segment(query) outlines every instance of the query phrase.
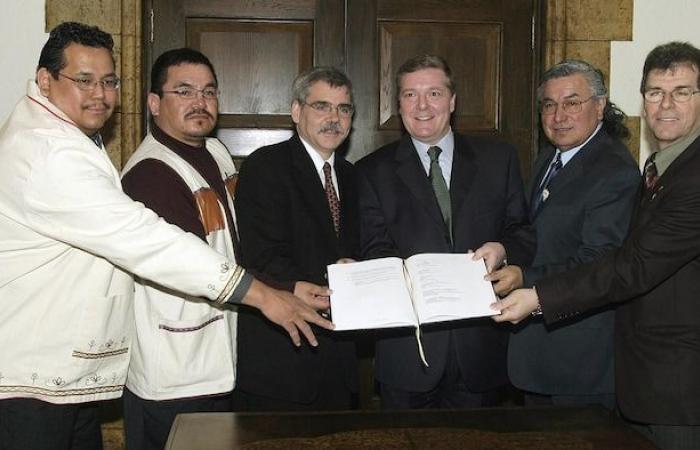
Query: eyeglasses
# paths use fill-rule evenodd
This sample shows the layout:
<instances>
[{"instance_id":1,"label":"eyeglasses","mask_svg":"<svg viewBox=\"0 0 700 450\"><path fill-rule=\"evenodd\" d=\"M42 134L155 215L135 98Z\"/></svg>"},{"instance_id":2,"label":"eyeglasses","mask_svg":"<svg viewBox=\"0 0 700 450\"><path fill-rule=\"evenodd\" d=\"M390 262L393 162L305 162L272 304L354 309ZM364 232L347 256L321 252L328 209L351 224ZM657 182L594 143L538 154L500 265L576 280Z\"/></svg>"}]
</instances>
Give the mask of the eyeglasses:
<instances>
[{"instance_id":1,"label":"eyeglasses","mask_svg":"<svg viewBox=\"0 0 700 450\"><path fill-rule=\"evenodd\" d=\"M163 90L162 93L165 94L173 94L177 96L181 99L188 100L192 100L198 97L198 94L201 94L202 98L206 100L213 100L218 98L219 92L217 88L213 87L206 87L203 89L199 89L192 87L181 87L174 90Z\"/></svg>"},{"instance_id":2,"label":"eyeglasses","mask_svg":"<svg viewBox=\"0 0 700 450\"><path fill-rule=\"evenodd\" d=\"M93 91L99 84L105 91L113 91L119 89L121 82L119 78L115 76L97 80L91 77L82 77L74 78L59 72L58 75L74 82L79 89L85 91Z\"/></svg>"},{"instance_id":3,"label":"eyeglasses","mask_svg":"<svg viewBox=\"0 0 700 450\"><path fill-rule=\"evenodd\" d=\"M585 100L572 99L568 99L564 101L560 104L556 102L551 101L547 101L543 102L540 106L540 110L541 114L546 115L551 115L555 113L560 105L562 109L565 113L575 114L581 112L583 108L582 105L592 99L598 97L594 95Z\"/></svg>"},{"instance_id":4,"label":"eyeglasses","mask_svg":"<svg viewBox=\"0 0 700 450\"><path fill-rule=\"evenodd\" d=\"M670 92L666 92L660 89L651 89L644 92L644 100L650 103L661 103L666 96L668 94L675 103L687 103L692 97L692 96L700 92L700 90L694 90L688 87L678 87Z\"/></svg>"},{"instance_id":5,"label":"eyeglasses","mask_svg":"<svg viewBox=\"0 0 700 450\"><path fill-rule=\"evenodd\" d=\"M328 114L335 110L336 110L339 116L344 117L351 117L354 113L354 106L351 104L345 104L345 103L337 105L337 106L325 101L316 101L318 102L309 103L303 102L303 104L309 106L316 111L321 113Z\"/></svg>"}]
</instances>

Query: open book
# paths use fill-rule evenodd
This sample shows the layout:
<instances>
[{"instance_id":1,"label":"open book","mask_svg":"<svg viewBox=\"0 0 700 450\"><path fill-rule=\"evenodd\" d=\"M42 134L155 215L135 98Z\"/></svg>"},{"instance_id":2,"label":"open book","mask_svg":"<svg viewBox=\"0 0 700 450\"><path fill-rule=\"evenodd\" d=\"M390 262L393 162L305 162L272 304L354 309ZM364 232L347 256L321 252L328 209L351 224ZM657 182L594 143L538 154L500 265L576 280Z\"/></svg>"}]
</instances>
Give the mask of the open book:
<instances>
[{"instance_id":1,"label":"open book","mask_svg":"<svg viewBox=\"0 0 700 450\"><path fill-rule=\"evenodd\" d=\"M421 324L495 315L499 313L489 307L496 299L491 283L485 280L486 268L483 259L473 260L470 254L417 254L405 260L395 257L383 258L353 263L328 265L328 285L333 291L331 298L331 312L336 331L411 326L417 327Z\"/></svg>"}]
</instances>

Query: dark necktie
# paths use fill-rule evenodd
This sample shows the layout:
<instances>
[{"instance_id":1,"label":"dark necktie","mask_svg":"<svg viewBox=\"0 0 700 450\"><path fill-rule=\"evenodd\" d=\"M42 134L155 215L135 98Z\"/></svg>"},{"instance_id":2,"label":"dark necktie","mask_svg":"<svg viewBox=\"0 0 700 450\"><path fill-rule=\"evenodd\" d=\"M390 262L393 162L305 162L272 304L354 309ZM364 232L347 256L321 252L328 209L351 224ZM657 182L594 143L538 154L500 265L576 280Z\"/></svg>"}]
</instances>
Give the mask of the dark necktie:
<instances>
[{"instance_id":1,"label":"dark necktie","mask_svg":"<svg viewBox=\"0 0 700 450\"><path fill-rule=\"evenodd\" d=\"M561 153L557 152L555 157L550 166L548 171L532 199L531 205L532 219L536 216L540 208L549 195L549 191L548 188L551 182L563 166L561 159Z\"/></svg>"},{"instance_id":2,"label":"dark necktie","mask_svg":"<svg viewBox=\"0 0 700 450\"><path fill-rule=\"evenodd\" d=\"M331 214L336 235L339 235L340 225L340 203L333 184L331 173L331 165L327 162L323 164L323 169L325 181L325 192Z\"/></svg>"},{"instance_id":3,"label":"dark necktie","mask_svg":"<svg viewBox=\"0 0 700 450\"><path fill-rule=\"evenodd\" d=\"M89 136L98 148L102 148L103 144L103 140L101 134L98 132L90 136Z\"/></svg>"},{"instance_id":4,"label":"dark necktie","mask_svg":"<svg viewBox=\"0 0 700 450\"><path fill-rule=\"evenodd\" d=\"M646 162L644 166L644 181L646 189L649 190L653 189L658 179L658 171L654 160L656 155L656 152L650 155Z\"/></svg>"},{"instance_id":5,"label":"dark necktie","mask_svg":"<svg viewBox=\"0 0 700 450\"><path fill-rule=\"evenodd\" d=\"M439 162L439 156L442 151L438 146L433 146L428 149L428 154L430 158L430 163L429 178L438 204L443 218L444 223L449 235L450 242L453 242L452 232L451 201L449 191L444 178Z\"/></svg>"}]
</instances>

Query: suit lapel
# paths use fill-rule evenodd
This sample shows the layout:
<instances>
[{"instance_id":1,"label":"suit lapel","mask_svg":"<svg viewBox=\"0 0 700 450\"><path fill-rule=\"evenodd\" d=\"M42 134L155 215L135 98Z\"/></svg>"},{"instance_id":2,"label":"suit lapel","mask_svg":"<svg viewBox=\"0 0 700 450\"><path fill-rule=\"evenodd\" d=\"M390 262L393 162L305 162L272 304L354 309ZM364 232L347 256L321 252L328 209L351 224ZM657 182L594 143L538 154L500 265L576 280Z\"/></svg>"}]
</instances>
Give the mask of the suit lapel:
<instances>
[{"instance_id":1,"label":"suit lapel","mask_svg":"<svg viewBox=\"0 0 700 450\"><path fill-rule=\"evenodd\" d=\"M605 131L601 129L591 139L588 143L579 150L576 154L560 171L550 182L548 188L550 195L547 200L542 203L540 209L546 208L549 202L556 202L558 198L566 187L577 180L581 179L585 174L588 162L596 159L596 154L604 148L607 135ZM532 187L536 189L544 176L554 153L553 148L542 163L541 173L538 173L537 184ZM535 191L531 190L531 198Z\"/></svg>"},{"instance_id":2,"label":"suit lapel","mask_svg":"<svg viewBox=\"0 0 700 450\"><path fill-rule=\"evenodd\" d=\"M444 228L444 223L442 217L436 198L425 171L416 152L416 150L409 136L405 135L402 139L397 148L395 158L397 165L397 174L399 178L413 197L422 205L428 215L442 228Z\"/></svg>"},{"instance_id":3,"label":"suit lapel","mask_svg":"<svg viewBox=\"0 0 700 450\"><path fill-rule=\"evenodd\" d=\"M453 223L461 217L459 213L467 198L478 171L476 160L473 149L465 138L455 133L454 138L455 145L450 184L450 192L452 208L453 225L453 229L458 229L459 224Z\"/></svg>"},{"instance_id":4,"label":"suit lapel","mask_svg":"<svg viewBox=\"0 0 700 450\"><path fill-rule=\"evenodd\" d=\"M554 148L550 146L546 146L540 153L536 161L533 171L534 175L530 183L530 188L528 191L528 205L532 204L533 197L546 174L547 170L555 152Z\"/></svg>"},{"instance_id":5,"label":"suit lapel","mask_svg":"<svg viewBox=\"0 0 700 450\"><path fill-rule=\"evenodd\" d=\"M299 137L295 134L289 142L292 162L294 181L299 191L304 202L326 236L327 242L334 242L336 237L323 185L312 161Z\"/></svg>"}]
</instances>

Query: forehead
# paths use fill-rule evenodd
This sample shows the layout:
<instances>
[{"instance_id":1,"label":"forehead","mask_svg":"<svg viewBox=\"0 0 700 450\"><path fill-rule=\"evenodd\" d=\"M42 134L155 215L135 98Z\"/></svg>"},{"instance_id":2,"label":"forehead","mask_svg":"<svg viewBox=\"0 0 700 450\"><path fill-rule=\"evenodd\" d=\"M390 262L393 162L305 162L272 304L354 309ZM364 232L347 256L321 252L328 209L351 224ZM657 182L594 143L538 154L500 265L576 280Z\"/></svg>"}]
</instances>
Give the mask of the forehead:
<instances>
[{"instance_id":1,"label":"forehead","mask_svg":"<svg viewBox=\"0 0 700 450\"><path fill-rule=\"evenodd\" d=\"M446 74L443 70L436 68L426 68L404 74L400 78L400 90L423 88L447 87L448 81Z\"/></svg>"},{"instance_id":2,"label":"forehead","mask_svg":"<svg viewBox=\"0 0 700 450\"><path fill-rule=\"evenodd\" d=\"M551 79L546 82L543 87L543 97L549 99L555 99L577 95L581 96L588 95L591 90L585 77L581 74L574 74L567 76Z\"/></svg>"},{"instance_id":3,"label":"forehead","mask_svg":"<svg viewBox=\"0 0 700 450\"><path fill-rule=\"evenodd\" d=\"M63 51L63 57L65 65L63 69L71 72L94 73L98 73L105 74L114 72L114 62L111 53L106 48L85 46L71 42Z\"/></svg>"},{"instance_id":4,"label":"forehead","mask_svg":"<svg viewBox=\"0 0 700 450\"><path fill-rule=\"evenodd\" d=\"M195 81L199 84L206 85L211 84L215 84L214 76L208 66L202 64L182 63L184 64L174 65L167 68L166 83L173 83L190 82Z\"/></svg>"},{"instance_id":5,"label":"forehead","mask_svg":"<svg viewBox=\"0 0 700 450\"><path fill-rule=\"evenodd\" d=\"M667 69L653 69L649 71L646 82L646 87L657 87L660 85L687 86L697 86L698 76L698 68L694 65L690 63L677 63L672 65Z\"/></svg>"},{"instance_id":6,"label":"forehead","mask_svg":"<svg viewBox=\"0 0 700 450\"><path fill-rule=\"evenodd\" d=\"M316 81L310 85L308 92L307 99L312 101L327 100L333 100L334 103L350 103L350 94L347 86L343 86L333 87L325 81Z\"/></svg>"}]
</instances>

